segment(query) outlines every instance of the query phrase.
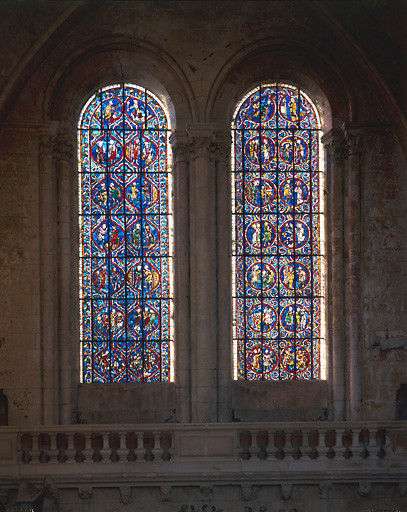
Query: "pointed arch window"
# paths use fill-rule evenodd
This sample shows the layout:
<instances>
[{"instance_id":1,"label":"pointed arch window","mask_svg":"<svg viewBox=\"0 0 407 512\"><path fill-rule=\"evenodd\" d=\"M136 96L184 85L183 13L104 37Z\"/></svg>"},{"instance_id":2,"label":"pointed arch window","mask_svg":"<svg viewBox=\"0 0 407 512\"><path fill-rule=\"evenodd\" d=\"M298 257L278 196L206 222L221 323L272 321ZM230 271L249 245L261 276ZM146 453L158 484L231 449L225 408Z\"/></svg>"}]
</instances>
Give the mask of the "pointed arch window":
<instances>
[{"instance_id":1,"label":"pointed arch window","mask_svg":"<svg viewBox=\"0 0 407 512\"><path fill-rule=\"evenodd\" d=\"M80 257L79 273L80 287L80 369L82 382L112 382L173 381L172 230L171 181L168 146L169 118L162 103L153 93L134 85L122 84L110 86L100 90L90 98L81 113L78 126Z\"/></svg>"},{"instance_id":2,"label":"pointed arch window","mask_svg":"<svg viewBox=\"0 0 407 512\"><path fill-rule=\"evenodd\" d=\"M232 166L232 257L234 378L249 380L325 379L324 304L324 236L323 165L320 139L321 127L316 107L305 93L290 85L274 83L257 87L244 97L237 107L232 124L233 149Z\"/></svg>"}]
</instances>

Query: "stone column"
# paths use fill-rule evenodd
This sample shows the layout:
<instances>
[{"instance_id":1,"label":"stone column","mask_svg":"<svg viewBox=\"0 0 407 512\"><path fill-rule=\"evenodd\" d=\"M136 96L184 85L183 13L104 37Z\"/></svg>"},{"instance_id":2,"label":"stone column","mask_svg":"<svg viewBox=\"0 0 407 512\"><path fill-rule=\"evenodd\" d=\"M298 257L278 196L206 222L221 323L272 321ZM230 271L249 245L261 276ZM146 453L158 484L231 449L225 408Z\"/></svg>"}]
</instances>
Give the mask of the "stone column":
<instances>
[{"instance_id":1,"label":"stone column","mask_svg":"<svg viewBox=\"0 0 407 512\"><path fill-rule=\"evenodd\" d=\"M217 238L217 317L223 321L218 322L217 335L217 370L218 394L217 419L221 422L227 422L231 420L231 400L230 396L231 388L233 355L231 349L232 330L231 299L231 171L230 167L231 145L231 138L230 131L218 134L215 154L216 164L216 178L217 188L216 192L217 202L216 208Z\"/></svg>"},{"instance_id":2,"label":"stone column","mask_svg":"<svg viewBox=\"0 0 407 512\"><path fill-rule=\"evenodd\" d=\"M344 260L343 256L344 250L343 240L344 218L344 176L345 142L342 134L332 130L323 136L322 141L325 146L327 159L327 215L328 237L327 242L328 262L327 266L328 270L327 305L331 304L328 308L328 338L330 342L329 365L332 369L332 374L328 377L332 388L332 395L334 420L346 420L345 361L345 326L344 303Z\"/></svg>"},{"instance_id":3,"label":"stone column","mask_svg":"<svg viewBox=\"0 0 407 512\"><path fill-rule=\"evenodd\" d=\"M216 124L195 124L188 126L189 146L191 154L190 193L190 201L191 223L190 227L191 255L191 346L192 353L191 370L191 416L192 422L209 422L216 421L217 405L217 371L216 348L217 320L216 251L216 180L215 163L213 158L216 147Z\"/></svg>"},{"instance_id":4,"label":"stone column","mask_svg":"<svg viewBox=\"0 0 407 512\"><path fill-rule=\"evenodd\" d=\"M57 186L54 156L55 126L48 128L41 129L39 145L39 179L40 255L40 295L41 325L41 358L42 416L41 420L43 424L57 424L58 416L58 320L57 255Z\"/></svg>"},{"instance_id":5,"label":"stone column","mask_svg":"<svg viewBox=\"0 0 407 512\"><path fill-rule=\"evenodd\" d=\"M73 198L75 168L74 167L74 151L73 136L65 135L59 135L56 141L55 148L57 163L58 189L58 222L59 226L58 249L59 271L59 331L60 405L60 423L65 424L70 424L72 420L72 379L78 380L78 366L73 355L78 354L78 347L74 345L79 343L79 331L74 320L76 308L73 301L79 300L75 294L78 277L72 270L78 266L73 263L74 257L72 249L71 238L73 229L72 224L73 223L71 206Z\"/></svg>"},{"instance_id":6,"label":"stone column","mask_svg":"<svg viewBox=\"0 0 407 512\"><path fill-rule=\"evenodd\" d=\"M173 155L174 227L174 245L175 261L174 270L175 336L175 377L177 392L177 417L181 423L191 422L191 362L190 339L190 279L189 238L189 154L187 133L176 130L171 136L170 140Z\"/></svg>"},{"instance_id":7,"label":"stone column","mask_svg":"<svg viewBox=\"0 0 407 512\"><path fill-rule=\"evenodd\" d=\"M347 298L349 306L349 342L348 346L349 360L349 382L350 420L355 421L363 419L362 408L362 389L363 375L361 315L362 311L361 278L361 171L360 167L361 139L360 130L345 125L342 127L346 140L348 155L347 173L348 193L347 211L348 263Z\"/></svg>"}]
</instances>

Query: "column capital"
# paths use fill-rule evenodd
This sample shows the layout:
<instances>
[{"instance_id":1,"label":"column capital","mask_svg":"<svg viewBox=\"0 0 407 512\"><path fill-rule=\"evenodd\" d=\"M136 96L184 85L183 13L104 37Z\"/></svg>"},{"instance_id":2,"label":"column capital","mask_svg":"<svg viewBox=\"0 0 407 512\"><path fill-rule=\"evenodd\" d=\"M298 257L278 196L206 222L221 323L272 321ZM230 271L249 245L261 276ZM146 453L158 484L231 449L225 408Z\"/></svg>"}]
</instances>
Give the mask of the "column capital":
<instances>
[{"instance_id":1,"label":"column capital","mask_svg":"<svg viewBox=\"0 0 407 512\"><path fill-rule=\"evenodd\" d=\"M189 161L190 154L189 152L188 137L186 131L177 130L172 133L169 138L170 143L172 148L172 152L174 159L174 163L187 162Z\"/></svg>"},{"instance_id":2,"label":"column capital","mask_svg":"<svg viewBox=\"0 0 407 512\"><path fill-rule=\"evenodd\" d=\"M212 158L216 150L216 140L218 129L218 123L195 123L193 124L189 124L186 129L189 139L189 149L192 160L193 159L200 157Z\"/></svg>"},{"instance_id":3,"label":"column capital","mask_svg":"<svg viewBox=\"0 0 407 512\"><path fill-rule=\"evenodd\" d=\"M359 154L361 152L362 138L362 131L360 127L354 127L351 125L347 125L345 124L341 127L345 138L347 150L349 155L355 154Z\"/></svg>"},{"instance_id":4,"label":"column capital","mask_svg":"<svg viewBox=\"0 0 407 512\"><path fill-rule=\"evenodd\" d=\"M336 160L341 160L345 158L346 154L346 140L344 135L342 131L336 129L332 129L326 133L322 136L321 141L330 156Z\"/></svg>"},{"instance_id":5,"label":"column capital","mask_svg":"<svg viewBox=\"0 0 407 512\"><path fill-rule=\"evenodd\" d=\"M190 153L191 158L194 159L200 157L206 157L212 159L214 155L217 148L216 140L212 137L202 136L194 136L189 139L188 149Z\"/></svg>"},{"instance_id":6,"label":"column capital","mask_svg":"<svg viewBox=\"0 0 407 512\"><path fill-rule=\"evenodd\" d=\"M230 132L219 132L217 136L216 143L216 156L218 161L228 162L231 154L231 136Z\"/></svg>"},{"instance_id":7,"label":"column capital","mask_svg":"<svg viewBox=\"0 0 407 512\"><path fill-rule=\"evenodd\" d=\"M55 138L54 147L54 153L56 158L61 161L66 161L70 163L74 161L75 150L75 146L73 138L71 134L67 133L61 133Z\"/></svg>"},{"instance_id":8,"label":"column capital","mask_svg":"<svg viewBox=\"0 0 407 512\"><path fill-rule=\"evenodd\" d=\"M48 132L44 132L40 134L39 143L39 151L41 156L48 155L49 155L53 156L56 139L55 135Z\"/></svg>"}]
</instances>

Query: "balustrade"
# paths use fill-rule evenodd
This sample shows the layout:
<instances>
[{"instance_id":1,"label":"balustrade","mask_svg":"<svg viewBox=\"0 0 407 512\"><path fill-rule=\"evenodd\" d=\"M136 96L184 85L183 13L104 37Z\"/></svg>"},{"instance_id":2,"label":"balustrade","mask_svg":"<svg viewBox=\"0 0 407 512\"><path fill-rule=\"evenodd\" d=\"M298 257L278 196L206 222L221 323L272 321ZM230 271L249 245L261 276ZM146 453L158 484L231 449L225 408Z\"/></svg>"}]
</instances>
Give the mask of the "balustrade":
<instances>
[{"instance_id":1,"label":"balustrade","mask_svg":"<svg viewBox=\"0 0 407 512\"><path fill-rule=\"evenodd\" d=\"M10 427L0 430L0 444L3 433L9 442L14 439L16 450L16 460L7 462L30 464L68 464L72 463L97 464L168 462L193 457L197 460L225 456L230 460L245 462L256 461L311 460L356 460L361 461L401 456L405 457L407 449L407 427L404 423L390 422L384 425L361 422L304 423L283 424L259 424L157 425L139 425L126 428L116 426L76 425L44 428L27 432L17 432ZM211 443L213 439L222 440L213 448L195 448L189 453L188 443L192 440L196 444ZM223 440L232 447L227 453L221 449ZM0 467L3 460L0 453Z\"/></svg>"}]
</instances>

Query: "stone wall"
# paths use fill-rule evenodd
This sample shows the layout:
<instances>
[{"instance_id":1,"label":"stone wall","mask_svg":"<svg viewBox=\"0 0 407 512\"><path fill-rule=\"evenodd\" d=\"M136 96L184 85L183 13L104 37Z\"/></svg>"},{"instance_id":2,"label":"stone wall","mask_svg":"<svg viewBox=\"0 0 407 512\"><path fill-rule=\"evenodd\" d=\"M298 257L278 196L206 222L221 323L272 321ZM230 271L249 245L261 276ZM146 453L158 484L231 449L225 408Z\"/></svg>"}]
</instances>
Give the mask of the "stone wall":
<instances>
[{"instance_id":1,"label":"stone wall","mask_svg":"<svg viewBox=\"0 0 407 512\"><path fill-rule=\"evenodd\" d=\"M396 392L406 382L407 336L406 296L407 184L407 128L402 80L407 54L401 37L406 8L397 2L225 1L107 1L103 2L8 0L1 4L0 67L0 309L0 384L8 398L9 424L24 430L36 425L129 423L267 421L388 421L396 419ZM78 254L76 128L82 106L99 87L122 82L135 83L155 92L170 111L174 180L176 360L175 384L81 385L78 380ZM276 80L294 83L315 101L323 122L326 176L327 304L327 380L318 382L241 383L232 380L231 332L230 215L230 123L237 102L258 83ZM173 502L167 504L167 490L140 487L131 491L146 504L136 510L226 511L259 512L289 510L349 511L406 507L392 483L377 484L369 493L355 484L335 487L328 506L317 486L302 491L307 482L299 483L288 506L280 488L254 488L250 504L236 503L241 492L235 480L222 489L186 490L177 485L171 493ZM106 510L117 510L120 490L99 488L90 496L65 487L62 492L65 510L96 509L102 501Z\"/></svg>"}]
</instances>

